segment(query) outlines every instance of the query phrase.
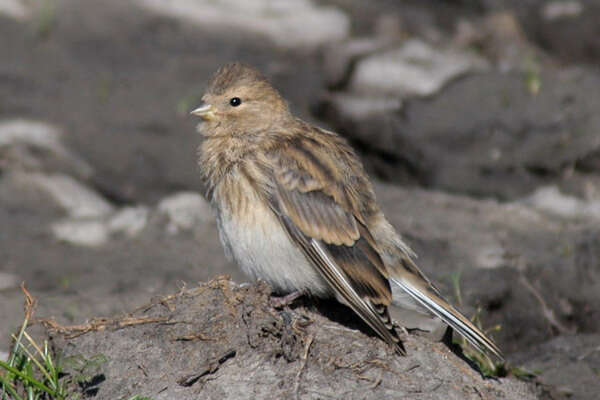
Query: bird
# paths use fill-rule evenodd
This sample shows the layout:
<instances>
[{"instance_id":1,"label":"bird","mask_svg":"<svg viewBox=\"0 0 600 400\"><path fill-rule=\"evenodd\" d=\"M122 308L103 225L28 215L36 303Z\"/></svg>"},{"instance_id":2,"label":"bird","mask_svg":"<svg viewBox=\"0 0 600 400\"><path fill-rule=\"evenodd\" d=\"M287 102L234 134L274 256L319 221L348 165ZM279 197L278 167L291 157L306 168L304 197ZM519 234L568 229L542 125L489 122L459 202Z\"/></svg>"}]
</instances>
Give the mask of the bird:
<instances>
[{"instance_id":1,"label":"bird","mask_svg":"<svg viewBox=\"0 0 600 400\"><path fill-rule=\"evenodd\" d=\"M197 128L203 139L198 150L198 162L209 200L215 211L219 236L227 256L235 261L247 276L268 282L276 292L334 299L347 306L399 354L407 354L394 323L407 328L408 322L392 319L392 315L415 315L425 321L437 321L455 330L479 350L503 359L500 348L466 317L446 300L415 263L415 254L386 219L377 202L372 184L357 154L344 138L336 133L310 124L293 115L286 100L256 68L240 62L233 62L220 67L209 82L201 104L190 113L202 119Z\"/></svg>"}]
</instances>

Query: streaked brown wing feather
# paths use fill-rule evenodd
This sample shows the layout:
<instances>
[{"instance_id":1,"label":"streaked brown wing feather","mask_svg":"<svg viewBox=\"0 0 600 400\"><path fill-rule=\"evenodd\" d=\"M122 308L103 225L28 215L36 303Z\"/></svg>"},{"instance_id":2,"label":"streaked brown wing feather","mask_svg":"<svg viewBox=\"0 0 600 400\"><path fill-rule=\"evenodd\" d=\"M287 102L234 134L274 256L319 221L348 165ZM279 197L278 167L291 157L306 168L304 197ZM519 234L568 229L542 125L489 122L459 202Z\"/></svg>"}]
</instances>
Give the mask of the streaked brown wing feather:
<instances>
[{"instance_id":1,"label":"streaked brown wing feather","mask_svg":"<svg viewBox=\"0 0 600 400\"><path fill-rule=\"evenodd\" d=\"M346 212L340 205L335 203L332 198L319 189L306 192L302 192L297 189L288 189L283 184L279 184L277 195L278 205L283 213L288 216L301 231L308 236L323 241L328 244L352 246L360 237L356 219L351 214Z\"/></svg>"},{"instance_id":2,"label":"streaked brown wing feather","mask_svg":"<svg viewBox=\"0 0 600 400\"><path fill-rule=\"evenodd\" d=\"M275 186L272 190L272 207L276 208L278 214L285 215L300 232L309 238L320 241L346 275L352 278L354 286L364 295L372 297L376 303L387 305L391 302L391 291L387 277L387 270L376 248L376 244L363 221L362 210L358 199L348 200L356 196L346 192L351 185L345 184L344 180L357 175L343 158L343 154L337 154L331 150L338 147L329 147L328 153L315 141L294 139L285 150L274 154L272 159L277 161L274 173ZM370 187L366 187L364 192L370 192Z\"/></svg>"},{"instance_id":3,"label":"streaked brown wing feather","mask_svg":"<svg viewBox=\"0 0 600 400\"><path fill-rule=\"evenodd\" d=\"M328 169L331 164L325 157L333 156L320 154L319 159L315 154L315 150L296 142L293 151L278 153L274 159L278 160L278 169L273 172L275 183L268 198L270 206L290 236L333 289L349 306L387 342L396 346L399 352L403 352L398 336L394 330L386 307L391 303L392 295L384 264L376 249L372 238L366 227L355 215L361 212L350 208L357 202L348 199L352 196L344 191L345 185L337 180L344 176Z\"/></svg>"},{"instance_id":4,"label":"streaked brown wing feather","mask_svg":"<svg viewBox=\"0 0 600 400\"><path fill-rule=\"evenodd\" d=\"M387 278L380 271L385 269L380 256L359 232L367 229L357 222L352 215L344 211L328 196L319 191L304 193L295 190L289 191L279 187L270 206L278 215L286 217L286 226L292 226L308 239L318 240L339 269L347 276L353 287L361 296L368 296L376 304L390 305L391 300L391 290ZM298 240L299 235L294 235L293 239Z\"/></svg>"},{"instance_id":5,"label":"streaked brown wing feather","mask_svg":"<svg viewBox=\"0 0 600 400\"><path fill-rule=\"evenodd\" d=\"M407 353L394 328L386 305L379 302L367 294L361 293L369 286L357 285L356 279L351 279L338 264L340 260L331 254L322 242L308 237L284 215L278 214L274 206L273 211L278 215L284 227L292 239L300 248L337 294L344 299L348 306L380 336L389 344L395 347L396 351L403 355ZM366 291L373 293L371 289Z\"/></svg>"}]
</instances>

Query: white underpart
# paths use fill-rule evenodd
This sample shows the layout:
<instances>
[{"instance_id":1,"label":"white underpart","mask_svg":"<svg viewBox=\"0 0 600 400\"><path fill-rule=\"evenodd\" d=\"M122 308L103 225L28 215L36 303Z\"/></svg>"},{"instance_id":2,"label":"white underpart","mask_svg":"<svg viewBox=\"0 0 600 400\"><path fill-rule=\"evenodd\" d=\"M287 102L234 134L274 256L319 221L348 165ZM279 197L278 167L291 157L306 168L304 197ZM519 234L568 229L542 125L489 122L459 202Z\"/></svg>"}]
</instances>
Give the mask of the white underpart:
<instances>
[{"instance_id":1,"label":"white underpart","mask_svg":"<svg viewBox=\"0 0 600 400\"><path fill-rule=\"evenodd\" d=\"M284 292L291 292L297 290L303 290L318 296L326 296L331 292L327 284L296 245L295 246L271 210L255 201L251 215L243 221L239 218L233 220L228 210L224 209L219 212L218 223L221 241L227 254L231 256L238 264L245 274L254 279L262 279L272 285L274 289Z\"/></svg>"}]
</instances>

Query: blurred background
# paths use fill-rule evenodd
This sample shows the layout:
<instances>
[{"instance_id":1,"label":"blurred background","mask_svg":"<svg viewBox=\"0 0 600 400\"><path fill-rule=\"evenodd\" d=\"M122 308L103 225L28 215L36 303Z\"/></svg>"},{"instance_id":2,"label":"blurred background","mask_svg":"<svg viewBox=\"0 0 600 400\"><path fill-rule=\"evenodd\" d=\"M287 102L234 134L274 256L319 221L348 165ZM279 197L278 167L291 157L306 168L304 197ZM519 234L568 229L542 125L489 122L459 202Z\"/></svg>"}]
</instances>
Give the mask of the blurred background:
<instances>
[{"instance_id":1,"label":"blurred background","mask_svg":"<svg viewBox=\"0 0 600 400\"><path fill-rule=\"evenodd\" d=\"M593 398L600 388L600 1L486 0L405 1L317 0L169 0L0 0L0 320L0 359L8 354L9 335L22 320L22 280L39 301L37 316L55 317L63 323L78 323L92 317L120 314L155 297L227 272L240 282L246 279L224 257L199 176L195 152L201 140L189 111L198 105L208 79L224 62L241 61L257 66L284 95L296 115L344 135L358 151L373 179L385 213L419 255L419 264L453 302L481 321L515 364L540 372L542 379L575 398Z\"/></svg>"}]
</instances>

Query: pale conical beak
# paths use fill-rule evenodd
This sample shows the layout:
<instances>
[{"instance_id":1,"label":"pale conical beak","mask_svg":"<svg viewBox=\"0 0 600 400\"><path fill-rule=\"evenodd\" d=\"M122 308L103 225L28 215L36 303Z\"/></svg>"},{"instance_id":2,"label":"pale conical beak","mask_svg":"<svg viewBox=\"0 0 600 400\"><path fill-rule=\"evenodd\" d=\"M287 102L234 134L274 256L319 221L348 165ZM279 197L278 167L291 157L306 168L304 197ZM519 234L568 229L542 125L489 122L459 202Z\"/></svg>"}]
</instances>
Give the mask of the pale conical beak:
<instances>
[{"instance_id":1,"label":"pale conical beak","mask_svg":"<svg viewBox=\"0 0 600 400\"><path fill-rule=\"evenodd\" d=\"M208 104L204 104L197 108L192 111L191 110L191 114L198 116L203 119L206 120L211 120L215 119L215 110L212 105Z\"/></svg>"}]
</instances>

